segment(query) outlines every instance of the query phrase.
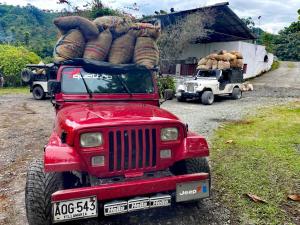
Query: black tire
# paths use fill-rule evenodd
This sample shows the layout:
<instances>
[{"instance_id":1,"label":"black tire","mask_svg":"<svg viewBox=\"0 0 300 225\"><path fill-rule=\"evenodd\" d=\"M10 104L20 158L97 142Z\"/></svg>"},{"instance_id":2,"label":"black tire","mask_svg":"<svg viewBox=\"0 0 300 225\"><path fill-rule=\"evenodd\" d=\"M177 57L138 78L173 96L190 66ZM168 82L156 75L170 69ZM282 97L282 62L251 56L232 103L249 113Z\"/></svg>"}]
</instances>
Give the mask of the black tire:
<instances>
[{"instance_id":1,"label":"black tire","mask_svg":"<svg viewBox=\"0 0 300 225\"><path fill-rule=\"evenodd\" d=\"M204 172L206 173L210 173L210 168L208 162L206 158L191 158L193 159L188 159L180 161L174 164L170 169L171 172L176 175L180 175L198 173Z\"/></svg>"},{"instance_id":2,"label":"black tire","mask_svg":"<svg viewBox=\"0 0 300 225\"><path fill-rule=\"evenodd\" d=\"M210 105L213 104L214 100L214 95L212 91L204 91L201 96L201 100L202 104L206 105Z\"/></svg>"},{"instance_id":3,"label":"black tire","mask_svg":"<svg viewBox=\"0 0 300 225\"><path fill-rule=\"evenodd\" d=\"M44 170L43 162L39 160L32 162L29 166L27 173L27 176L25 192L25 196L26 212L29 225L52 225L52 213L51 195L55 192L63 188L63 181L61 173L45 173Z\"/></svg>"},{"instance_id":4,"label":"black tire","mask_svg":"<svg viewBox=\"0 0 300 225\"><path fill-rule=\"evenodd\" d=\"M233 90L231 95L232 99L236 100L241 98L242 96L242 91L239 89L241 88L235 87Z\"/></svg>"},{"instance_id":5,"label":"black tire","mask_svg":"<svg viewBox=\"0 0 300 225\"><path fill-rule=\"evenodd\" d=\"M25 83L32 83L33 77L34 77L33 72L29 69L25 68L27 69L23 69L21 72L21 80Z\"/></svg>"},{"instance_id":6,"label":"black tire","mask_svg":"<svg viewBox=\"0 0 300 225\"><path fill-rule=\"evenodd\" d=\"M187 100L183 97L177 97L177 101L180 102L185 102Z\"/></svg>"},{"instance_id":7,"label":"black tire","mask_svg":"<svg viewBox=\"0 0 300 225\"><path fill-rule=\"evenodd\" d=\"M38 85L36 87L35 85L32 91L32 92L34 99L39 100L43 100L45 97L45 93L42 87Z\"/></svg>"}]
</instances>

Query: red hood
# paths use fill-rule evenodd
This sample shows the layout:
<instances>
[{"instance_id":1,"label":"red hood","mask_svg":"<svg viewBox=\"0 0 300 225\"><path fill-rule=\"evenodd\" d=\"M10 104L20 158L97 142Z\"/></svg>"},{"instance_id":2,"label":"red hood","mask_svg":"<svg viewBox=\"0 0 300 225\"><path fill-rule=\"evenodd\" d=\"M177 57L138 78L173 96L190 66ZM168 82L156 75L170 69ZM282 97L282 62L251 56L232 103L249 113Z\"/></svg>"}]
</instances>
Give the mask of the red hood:
<instances>
[{"instance_id":1,"label":"red hood","mask_svg":"<svg viewBox=\"0 0 300 225\"><path fill-rule=\"evenodd\" d=\"M179 119L174 115L169 112L158 107L147 104L129 103L107 103L91 104L86 103L78 105L80 104L67 106L58 111L56 119L56 132L60 135L62 131L66 131L68 134L72 134L76 130L85 128L98 127L116 126L123 125L130 125L132 126L144 124L178 123Z\"/></svg>"}]
</instances>

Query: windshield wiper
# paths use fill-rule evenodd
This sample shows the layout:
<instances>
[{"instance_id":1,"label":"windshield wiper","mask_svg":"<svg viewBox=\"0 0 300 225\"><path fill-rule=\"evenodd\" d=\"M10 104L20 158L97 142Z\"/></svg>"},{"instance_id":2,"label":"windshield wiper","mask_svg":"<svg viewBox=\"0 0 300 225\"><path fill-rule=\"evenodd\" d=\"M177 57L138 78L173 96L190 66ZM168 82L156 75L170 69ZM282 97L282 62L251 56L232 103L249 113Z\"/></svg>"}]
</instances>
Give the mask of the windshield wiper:
<instances>
[{"instance_id":1,"label":"windshield wiper","mask_svg":"<svg viewBox=\"0 0 300 225\"><path fill-rule=\"evenodd\" d=\"M128 94L132 97L133 95L129 88L128 87L120 77L120 75L117 75L117 77L119 81Z\"/></svg>"},{"instance_id":2,"label":"windshield wiper","mask_svg":"<svg viewBox=\"0 0 300 225\"><path fill-rule=\"evenodd\" d=\"M90 100L93 96L92 97L92 92L90 91L86 82L81 72L80 73L82 79L87 92L89 95Z\"/></svg>"}]
</instances>

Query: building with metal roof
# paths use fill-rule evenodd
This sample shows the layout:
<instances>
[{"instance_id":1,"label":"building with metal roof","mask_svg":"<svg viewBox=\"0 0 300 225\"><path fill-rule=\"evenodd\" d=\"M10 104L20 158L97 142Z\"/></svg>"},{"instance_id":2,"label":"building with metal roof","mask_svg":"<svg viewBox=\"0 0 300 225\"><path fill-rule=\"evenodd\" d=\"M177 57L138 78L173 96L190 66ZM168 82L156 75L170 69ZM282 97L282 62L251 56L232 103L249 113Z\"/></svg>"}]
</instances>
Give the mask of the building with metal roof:
<instances>
[{"instance_id":1,"label":"building with metal roof","mask_svg":"<svg viewBox=\"0 0 300 225\"><path fill-rule=\"evenodd\" d=\"M194 75L197 66L197 62L200 58L204 57L213 52L217 52L221 50L236 51L240 51L244 57L244 77L247 78L253 77L271 68L271 65L273 61L273 55L267 52L264 46L256 45L255 42L256 37L246 25L241 18L236 15L229 6L229 2L224 2L204 7L164 14L157 15L146 18L143 19L143 22L148 22L155 23L161 26L162 30L177 24L176 23L180 20L191 14L198 13L210 13L209 17L212 17L212 23L208 23L205 27L208 31L208 32L205 38L199 38L188 46L183 52L180 58L179 58L172 63L166 63L166 65L161 65L162 71L164 74L185 75Z\"/></svg>"}]
</instances>

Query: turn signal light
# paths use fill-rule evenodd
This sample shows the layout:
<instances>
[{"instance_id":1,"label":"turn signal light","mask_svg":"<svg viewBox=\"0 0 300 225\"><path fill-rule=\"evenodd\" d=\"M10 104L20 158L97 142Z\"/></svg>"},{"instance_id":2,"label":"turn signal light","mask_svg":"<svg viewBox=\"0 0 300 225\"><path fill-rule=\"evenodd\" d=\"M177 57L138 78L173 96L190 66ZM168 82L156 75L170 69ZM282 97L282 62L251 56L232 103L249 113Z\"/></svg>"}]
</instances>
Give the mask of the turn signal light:
<instances>
[{"instance_id":1,"label":"turn signal light","mask_svg":"<svg viewBox=\"0 0 300 225\"><path fill-rule=\"evenodd\" d=\"M104 166L105 164L105 157L103 156L93 156L91 160L91 163L93 167L97 167Z\"/></svg>"}]
</instances>

